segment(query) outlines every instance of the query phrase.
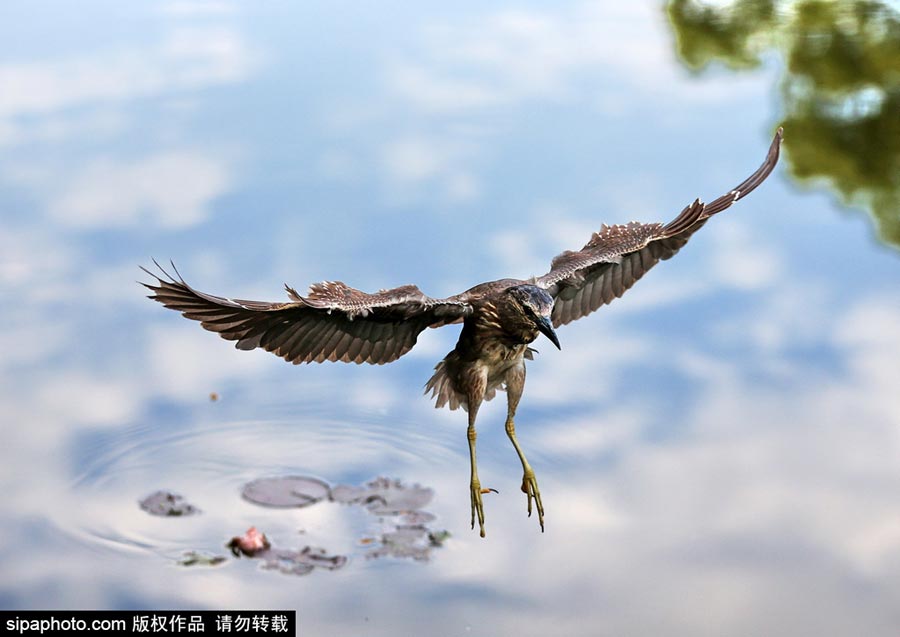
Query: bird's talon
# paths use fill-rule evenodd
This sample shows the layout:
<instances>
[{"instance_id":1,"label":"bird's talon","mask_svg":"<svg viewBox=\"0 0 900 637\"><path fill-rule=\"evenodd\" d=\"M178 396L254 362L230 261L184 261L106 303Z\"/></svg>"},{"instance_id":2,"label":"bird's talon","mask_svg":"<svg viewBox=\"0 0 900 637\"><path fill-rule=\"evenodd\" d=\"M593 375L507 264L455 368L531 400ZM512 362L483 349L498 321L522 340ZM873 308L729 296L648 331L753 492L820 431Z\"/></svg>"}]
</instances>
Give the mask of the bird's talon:
<instances>
[{"instance_id":1,"label":"bird's talon","mask_svg":"<svg viewBox=\"0 0 900 637\"><path fill-rule=\"evenodd\" d=\"M491 493L499 494L499 491L493 488L482 488L480 491L482 494Z\"/></svg>"},{"instance_id":2,"label":"bird's talon","mask_svg":"<svg viewBox=\"0 0 900 637\"><path fill-rule=\"evenodd\" d=\"M534 506L537 510L539 523L543 533L544 529L543 515L544 513L539 490L537 484L536 478L532 472L529 471L524 474L521 490L527 495L527 511L528 517L532 517L533 507L532 501L534 502Z\"/></svg>"},{"instance_id":3,"label":"bird's talon","mask_svg":"<svg viewBox=\"0 0 900 637\"><path fill-rule=\"evenodd\" d=\"M491 489L482 489L477 481L472 481L470 487L472 515L471 527L474 531L475 521L477 516L480 529L480 536L485 538L484 521L484 514L481 494Z\"/></svg>"}]
</instances>

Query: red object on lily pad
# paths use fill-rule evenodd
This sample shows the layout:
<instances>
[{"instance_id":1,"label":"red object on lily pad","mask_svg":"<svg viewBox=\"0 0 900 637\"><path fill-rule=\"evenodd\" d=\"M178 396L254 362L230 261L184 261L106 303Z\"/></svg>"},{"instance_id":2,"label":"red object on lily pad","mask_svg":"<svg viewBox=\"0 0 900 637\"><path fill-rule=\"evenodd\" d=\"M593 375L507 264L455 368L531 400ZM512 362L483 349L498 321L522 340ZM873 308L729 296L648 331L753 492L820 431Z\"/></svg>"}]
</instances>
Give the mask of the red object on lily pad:
<instances>
[{"instance_id":1,"label":"red object on lily pad","mask_svg":"<svg viewBox=\"0 0 900 637\"><path fill-rule=\"evenodd\" d=\"M235 556L245 555L246 556L253 556L260 552L270 548L270 544L264 533L259 532L256 527L250 527L244 535L233 537L227 545Z\"/></svg>"}]
</instances>

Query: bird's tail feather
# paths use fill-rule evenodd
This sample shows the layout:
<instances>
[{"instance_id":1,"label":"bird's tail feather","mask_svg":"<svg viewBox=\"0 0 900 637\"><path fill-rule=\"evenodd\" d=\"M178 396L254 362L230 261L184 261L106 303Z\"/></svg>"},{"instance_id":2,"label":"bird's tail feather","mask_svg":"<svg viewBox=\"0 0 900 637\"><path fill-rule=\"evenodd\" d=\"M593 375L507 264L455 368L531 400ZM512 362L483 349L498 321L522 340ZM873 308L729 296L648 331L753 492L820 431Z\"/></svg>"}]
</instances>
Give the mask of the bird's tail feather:
<instances>
[{"instance_id":1,"label":"bird's tail feather","mask_svg":"<svg viewBox=\"0 0 900 637\"><path fill-rule=\"evenodd\" d=\"M443 360L436 365L434 373L425 386L425 393L431 392L431 397L436 399L435 407L440 408L446 405L452 410L460 408L467 409L465 397L457 392L454 388L446 369L446 360Z\"/></svg>"},{"instance_id":2,"label":"bird's tail feather","mask_svg":"<svg viewBox=\"0 0 900 637\"><path fill-rule=\"evenodd\" d=\"M468 401L465 393L456 390L447 369L447 357L436 365L435 372L426 384L425 393L431 392L431 397L436 399L435 408L447 406L452 410L461 409L468 411ZM497 390L506 390L502 382L495 382L490 384L485 388L483 401L491 401L496 395ZM526 352L526 358L532 358L532 352L537 351L529 348Z\"/></svg>"}]
</instances>

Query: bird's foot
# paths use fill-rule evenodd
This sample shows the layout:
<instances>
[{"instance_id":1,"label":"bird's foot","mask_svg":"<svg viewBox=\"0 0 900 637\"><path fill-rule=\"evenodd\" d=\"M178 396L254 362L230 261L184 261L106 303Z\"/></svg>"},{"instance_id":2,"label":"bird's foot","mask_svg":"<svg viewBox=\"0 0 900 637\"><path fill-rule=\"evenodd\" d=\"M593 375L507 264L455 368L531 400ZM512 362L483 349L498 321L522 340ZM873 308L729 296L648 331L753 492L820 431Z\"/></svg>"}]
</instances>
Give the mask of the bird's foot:
<instances>
[{"instance_id":1,"label":"bird's foot","mask_svg":"<svg viewBox=\"0 0 900 637\"><path fill-rule=\"evenodd\" d=\"M539 523L541 527L542 532L544 532L544 523L543 519L544 513L540 493L534 472L530 470L526 470L524 474L521 489L527 496L527 504L528 516L530 517L532 513L532 500L534 500L537 510Z\"/></svg>"},{"instance_id":2,"label":"bird's foot","mask_svg":"<svg viewBox=\"0 0 900 637\"><path fill-rule=\"evenodd\" d=\"M485 538L484 519L484 513L482 499L482 495L483 491L477 479L473 479L470 484L471 504L471 510L472 514L471 521L471 527L474 531L475 521L477 516L480 529L480 536Z\"/></svg>"}]
</instances>

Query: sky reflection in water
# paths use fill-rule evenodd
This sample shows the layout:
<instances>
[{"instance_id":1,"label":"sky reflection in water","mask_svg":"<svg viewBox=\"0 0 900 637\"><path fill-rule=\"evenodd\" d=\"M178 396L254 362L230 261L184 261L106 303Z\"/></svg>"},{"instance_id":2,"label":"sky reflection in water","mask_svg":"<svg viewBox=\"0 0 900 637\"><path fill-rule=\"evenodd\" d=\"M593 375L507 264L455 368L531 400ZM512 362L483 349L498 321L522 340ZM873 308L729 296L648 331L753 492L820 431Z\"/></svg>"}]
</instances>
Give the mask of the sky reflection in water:
<instances>
[{"instance_id":1,"label":"sky reflection in water","mask_svg":"<svg viewBox=\"0 0 900 637\"><path fill-rule=\"evenodd\" d=\"M517 7L307 4L303 7L175 1L55 6L52 20L31 3L6 3L1 11L0 114L0 295L4 300L0 397L5 441L2 458L4 549L0 554L0 607L297 608L300 628L308 634L730 634L889 635L900 620L900 400L900 263L862 215L845 214L824 190L796 191L789 179L792 130L786 128L786 160L764 187L704 228L675 260L660 265L620 301L560 331L561 353L539 341L517 422L519 437L539 478L546 508L546 534L525 513L518 461L503 432L504 401L489 403L479 415L481 481L501 492L486 497L487 539L470 532L464 416L432 409L419 390L456 338L456 327L428 332L401 361L382 368L330 365L294 368L263 352L243 352L143 298L137 265L169 257L198 289L245 298L278 299L282 280L298 287L329 278L368 290L410 282L439 297L491 278L542 274L556 253L581 246L601 222L667 220L696 196L713 199L755 169L782 118L775 88L783 69L776 59L737 76L716 66L692 77L678 61L673 28L659 5L604 9L585 3ZM265 510L240 499L241 486L258 477L281 474L315 475L332 484L359 484L382 474L435 489L429 510L452 536L427 562L365 559L359 540L380 530L363 510L324 503L295 511ZM346 568L297 578L260 570L248 560L213 568L175 566L184 550L215 551L252 524L288 549L310 544L352 556ZM139 509L138 500L160 488L182 493L204 513L184 519L154 518Z\"/></svg>"}]
</instances>

